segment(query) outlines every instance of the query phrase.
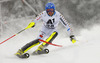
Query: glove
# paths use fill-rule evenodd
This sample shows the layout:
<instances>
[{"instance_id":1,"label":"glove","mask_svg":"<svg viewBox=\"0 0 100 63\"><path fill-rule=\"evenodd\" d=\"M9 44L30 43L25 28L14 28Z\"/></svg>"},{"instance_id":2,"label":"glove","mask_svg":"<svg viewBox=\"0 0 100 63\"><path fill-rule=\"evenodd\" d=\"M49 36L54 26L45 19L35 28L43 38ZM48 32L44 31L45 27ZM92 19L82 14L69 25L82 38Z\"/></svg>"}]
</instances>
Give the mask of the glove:
<instances>
[{"instance_id":1,"label":"glove","mask_svg":"<svg viewBox=\"0 0 100 63\"><path fill-rule=\"evenodd\" d=\"M31 28L35 26L35 23L33 22L31 22L25 29Z\"/></svg>"},{"instance_id":2,"label":"glove","mask_svg":"<svg viewBox=\"0 0 100 63\"><path fill-rule=\"evenodd\" d=\"M74 42L75 44L76 40L75 37L73 36L75 35L71 35L70 38L73 44Z\"/></svg>"}]
</instances>

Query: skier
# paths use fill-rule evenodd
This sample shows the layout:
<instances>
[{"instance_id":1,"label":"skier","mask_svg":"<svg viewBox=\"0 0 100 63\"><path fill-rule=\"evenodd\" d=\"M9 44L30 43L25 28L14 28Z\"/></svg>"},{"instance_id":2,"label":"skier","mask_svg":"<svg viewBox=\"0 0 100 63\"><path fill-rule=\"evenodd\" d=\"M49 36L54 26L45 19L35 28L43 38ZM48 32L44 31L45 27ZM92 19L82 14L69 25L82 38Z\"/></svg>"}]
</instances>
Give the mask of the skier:
<instances>
[{"instance_id":1,"label":"skier","mask_svg":"<svg viewBox=\"0 0 100 63\"><path fill-rule=\"evenodd\" d=\"M50 2L51 3L47 3L45 7L45 10L47 11L42 11L44 12L40 13L38 17L35 17L37 18L33 20L26 28L26 29L34 27L37 22L41 20L43 21L42 30L41 28L40 33L37 39L32 41L28 43L20 49L18 51L16 54L17 56L21 56L27 51L31 48L35 46L40 44L42 42L38 40L41 39L43 40L45 37L49 37L44 41L52 43L53 40L57 37L58 33L56 29L60 21L64 26L65 26L68 32L68 34L72 42L73 43L77 42L76 41L71 29L70 26L64 18L63 15L62 15L56 10L55 9L55 5L54 4ZM45 43L43 43L32 53L35 54L43 54L43 52L45 49L49 44Z\"/></svg>"}]
</instances>

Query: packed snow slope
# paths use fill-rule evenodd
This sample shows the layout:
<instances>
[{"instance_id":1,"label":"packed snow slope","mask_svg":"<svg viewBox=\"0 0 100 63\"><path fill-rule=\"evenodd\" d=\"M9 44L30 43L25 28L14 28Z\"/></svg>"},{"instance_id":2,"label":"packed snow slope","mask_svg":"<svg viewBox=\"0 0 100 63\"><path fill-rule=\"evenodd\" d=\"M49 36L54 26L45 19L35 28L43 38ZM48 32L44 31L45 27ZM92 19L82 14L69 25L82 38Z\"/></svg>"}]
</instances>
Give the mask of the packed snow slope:
<instances>
[{"instance_id":1,"label":"packed snow slope","mask_svg":"<svg viewBox=\"0 0 100 63\"><path fill-rule=\"evenodd\" d=\"M17 57L14 55L17 51L19 49L24 45L32 40L34 40L38 34L37 32L36 34L34 33L28 36L28 33L26 37L24 34L25 32L22 33L11 39L4 43L0 45L0 63L100 63L100 40L99 42L100 38L99 36L100 34L100 26L98 25L94 25L96 26L92 26L94 27L90 29L89 30L85 29L82 30L80 34L81 35L76 36L77 42L74 44L71 43L68 37L62 37L59 35L53 42L53 43L61 45L63 45L63 47L59 47L53 46L52 45L48 46L48 48L50 51L50 53L49 54L37 55L32 55L32 52L39 46L36 46L28 51L28 52L30 55L31 56L27 59L21 59ZM30 29L28 32L33 30L34 29ZM58 33L61 34L63 34L63 32Z\"/></svg>"}]
</instances>

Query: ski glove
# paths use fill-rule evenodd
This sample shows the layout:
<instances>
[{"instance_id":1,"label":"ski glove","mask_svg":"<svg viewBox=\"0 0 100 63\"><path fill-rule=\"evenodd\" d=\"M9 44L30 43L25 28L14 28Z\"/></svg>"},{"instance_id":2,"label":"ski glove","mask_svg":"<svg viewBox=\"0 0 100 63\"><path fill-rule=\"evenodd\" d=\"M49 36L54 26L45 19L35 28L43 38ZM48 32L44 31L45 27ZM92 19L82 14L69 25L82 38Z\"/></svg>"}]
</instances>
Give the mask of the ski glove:
<instances>
[{"instance_id":1,"label":"ski glove","mask_svg":"<svg viewBox=\"0 0 100 63\"><path fill-rule=\"evenodd\" d=\"M25 29L31 28L35 26L35 22L31 22Z\"/></svg>"},{"instance_id":2,"label":"ski glove","mask_svg":"<svg viewBox=\"0 0 100 63\"><path fill-rule=\"evenodd\" d=\"M73 36L75 35L71 35L70 38L73 44L74 42L75 44L76 40L75 37Z\"/></svg>"}]
</instances>

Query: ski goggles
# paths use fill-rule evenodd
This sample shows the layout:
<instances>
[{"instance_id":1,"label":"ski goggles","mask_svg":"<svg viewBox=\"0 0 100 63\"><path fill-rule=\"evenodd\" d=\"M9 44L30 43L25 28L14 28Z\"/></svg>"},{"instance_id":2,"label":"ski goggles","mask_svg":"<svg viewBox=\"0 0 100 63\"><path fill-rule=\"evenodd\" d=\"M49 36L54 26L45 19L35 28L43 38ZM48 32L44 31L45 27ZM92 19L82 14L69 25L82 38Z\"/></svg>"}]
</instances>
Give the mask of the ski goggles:
<instances>
[{"instance_id":1,"label":"ski goggles","mask_svg":"<svg viewBox=\"0 0 100 63\"><path fill-rule=\"evenodd\" d=\"M45 11L50 12L54 12L54 9L48 9Z\"/></svg>"}]
</instances>

